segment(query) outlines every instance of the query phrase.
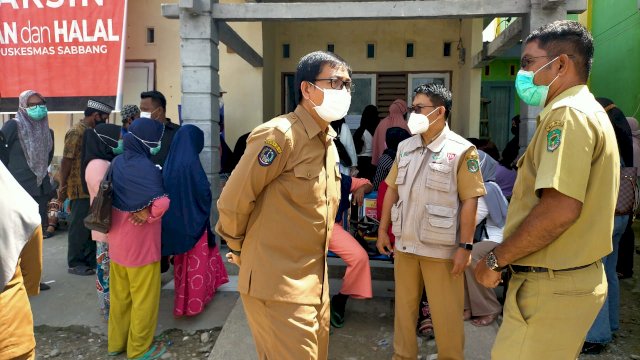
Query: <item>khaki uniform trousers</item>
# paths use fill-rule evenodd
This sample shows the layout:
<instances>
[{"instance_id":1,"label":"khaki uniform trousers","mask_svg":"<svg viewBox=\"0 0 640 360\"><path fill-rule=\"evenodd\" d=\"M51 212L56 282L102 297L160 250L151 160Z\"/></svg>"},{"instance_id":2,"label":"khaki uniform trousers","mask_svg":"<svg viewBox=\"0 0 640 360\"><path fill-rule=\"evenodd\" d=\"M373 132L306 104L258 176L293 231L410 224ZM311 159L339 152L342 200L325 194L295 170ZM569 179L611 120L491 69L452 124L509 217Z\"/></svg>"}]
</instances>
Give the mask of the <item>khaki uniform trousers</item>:
<instances>
[{"instance_id":1,"label":"khaki uniform trousers","mask_svg":"<svg viewBox=\"0 0 640 360\"><path fill-rule=\"evenodd\" d=\"M330 319L329 300L319 305L309 305L263 300L241 293L245 313L255 342L258 359L263 360L326 360L328 356L329 328Z\"/></svg>"},{"instance_id":2,"label":"khaki uniform trousers","mask_svg":"<svg viewBox=\"0 0 640 360\"><path fill-rule=\"evenodd\" d=\"M464 275L454 277L450 274L453 267L453 261L449 259L440 259L404 253L395 251L394 272L396 286L395 299L394 340L394 360L416 359L418 350L417 343L416 327L418 316L418 306L425 286L430 308L438 352L438 360L464 360L464 325L463 321L464 299Z\"/></svg>"},{"instance_id":3,"label":"khaki uniform trousers","mask_svg":"<svg viewBox=\"0 0 640 360\"><path fill-rule=\"evenodd\" d=\"M570 271L565 271L530 273L515 273L511 278L505 302L503 321L492 350L492 360L559 360L576 359L579 355L585 337L604 302L607 292L607 282L602 264L599 259L596 263L586 268Z\"/></svg>"}]
</instances>

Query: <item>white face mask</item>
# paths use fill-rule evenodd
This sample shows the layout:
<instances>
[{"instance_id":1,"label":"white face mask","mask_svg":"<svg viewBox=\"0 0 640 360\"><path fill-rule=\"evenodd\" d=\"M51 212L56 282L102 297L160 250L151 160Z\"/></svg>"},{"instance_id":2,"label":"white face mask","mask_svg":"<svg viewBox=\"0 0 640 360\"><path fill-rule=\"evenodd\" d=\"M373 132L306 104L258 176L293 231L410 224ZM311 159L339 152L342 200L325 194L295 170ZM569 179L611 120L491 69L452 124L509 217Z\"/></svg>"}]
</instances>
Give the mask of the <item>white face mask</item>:
<instances>
[{"instance_id":1,"label":"white face mask","mask_svg":"<svg viewBox=\"0 0 640 360\"><path fill-rule=\"evenodd\" d=\"M324 99L321 105L317 105L309 99L314 106L314 109L320 118L327 122L335 121L341 119L347 115L351 101L351 95L349 91L348 92L345 86L342 90L328 89L323 89L313 84L312 85L321 90L324 94Z\"/></svg>"},{"instance_id":2,"label":"white face mask","mask_svg":"<svg viewBox=\"0 0 640 360\"><path fill-rule=\"evenodd\" d=\"M424 133L428 131L430 125L438 120L436 119L430 122L428 116L435 112L439 108L436 108L427 115L425 115L413 112L410 114L409 119L407 124L411 133L414 135Z\"/></svg>"},{"instance_id":3,"label":"white face mask","mask_svg":"<svg viewBox=\"0 0 640 360\"><path fill-rule=\"evenodd\" d=\"M151 112L141 112L140 115L141 118L147 118L151 119Z\"/></svg>"}]
</instances>

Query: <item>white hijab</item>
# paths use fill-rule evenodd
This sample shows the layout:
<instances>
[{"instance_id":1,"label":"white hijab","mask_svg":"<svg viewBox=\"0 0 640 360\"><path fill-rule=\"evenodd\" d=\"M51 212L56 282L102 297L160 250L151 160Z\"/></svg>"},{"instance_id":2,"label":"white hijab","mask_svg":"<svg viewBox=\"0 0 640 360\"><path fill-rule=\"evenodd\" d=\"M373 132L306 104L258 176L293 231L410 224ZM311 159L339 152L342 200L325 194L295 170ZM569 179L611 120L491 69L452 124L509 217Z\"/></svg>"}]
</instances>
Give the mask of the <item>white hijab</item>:
<instances>
[{"instance_id":1,"label":"white hijab","mask_svg":"<svg viewBox=\"0 0 640 360\"><path fill-rule=\"evenodd\" d=\"M0 292L2 292L7 284L14 276L20 255L24 247L40 224L41 220L38 209L38 205L32 198L15 179L1 161L0 164L0 189L2 189L0 197Z\"/></svg>"}]
</instances>

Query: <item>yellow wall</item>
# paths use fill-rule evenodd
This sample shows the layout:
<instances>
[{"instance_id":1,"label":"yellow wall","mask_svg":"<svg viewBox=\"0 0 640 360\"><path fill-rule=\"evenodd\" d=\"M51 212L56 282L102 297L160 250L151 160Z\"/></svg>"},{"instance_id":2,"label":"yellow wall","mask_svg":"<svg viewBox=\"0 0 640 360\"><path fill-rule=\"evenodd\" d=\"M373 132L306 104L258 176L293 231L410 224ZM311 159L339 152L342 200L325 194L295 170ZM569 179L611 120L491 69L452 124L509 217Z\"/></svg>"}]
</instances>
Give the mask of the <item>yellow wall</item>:
<instances>
[{"instance_id":1,"label":"yellow wall","mask_svg":"<svg viewBox=\"0 0 640 360\"><path fill-rule=\"evenodd\" d=\"M452 72L451 85L453 96L452 127L464 136L477 136L477 124L479 120L480 69L470 70L472 56L481 49L482 20L463 20L462 25L463 44L466 48L466 65L460 66L458 60L457 44L460 34L460 21L454 20L367 21L315 22L285 22L265 25L265 33L273 35L273 39L265 39L265 45L269 42L275 47L275 59L273 65L273 74L271 79L265 79L265 83L272 83L275 90L271 99L273 109L277 112L281 112L282 73L293 72L300 58L306 54L318 50L326 50L328 42L335 45L335 52L346 60L355 72L391 72L396 71L419 72ZM376 43L376 56L373 60L366 58L366 43ZM414 57L409 59L405 56L407 42L414 42ZM452 42L451 57L443 57L443 42ZM286 43L290 44L290 59L282 58L282 46ZM476 43L472 46L472 33Z\"/></svg>"}]
</instances>

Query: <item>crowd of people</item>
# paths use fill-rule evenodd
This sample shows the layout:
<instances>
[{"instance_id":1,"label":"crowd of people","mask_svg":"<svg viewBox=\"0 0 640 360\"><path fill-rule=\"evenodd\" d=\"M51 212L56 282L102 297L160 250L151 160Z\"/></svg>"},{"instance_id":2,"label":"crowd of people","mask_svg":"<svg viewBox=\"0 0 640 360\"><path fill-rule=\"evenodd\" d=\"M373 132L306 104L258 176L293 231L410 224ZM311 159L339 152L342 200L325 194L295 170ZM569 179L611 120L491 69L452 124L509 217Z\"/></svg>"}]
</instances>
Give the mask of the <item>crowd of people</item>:
<instances>
[{"instance_id":1,"label":"crowd of people","mask_svg":"<svg viewBox=\"0 0 640 360\"><path fill-rule=\"evenodd\" d=\"M511 131L515 136L501 153L492 141L461 137L447 125L455 99L443 85L421 84L414 90L411 104L397 98L382 121L375 105L363 109L360 126L353 134L344 120L351 103L352 71L345 59L321 50L303 56L295 73L296 110L266 122L240 138L232 153L221 134L224 173L230 175L218 200L219 220L211 225L212 192L198 155L204 148L204 132L194 125L177 125L166 117L166 99L159 91L142 92L140 106L124 105L121 126L105 123L114 108L97 100L89 100L83 119L67 132L60 170L53 182L47 170L53 155L54 134L48 127L46 98L32 89L22 93L16 118L5 123L0 134L0 186L11 190L0 205L0 332L17 318L23 326L9 342L0 340L0 354L23 359L34 357L33 323L27 297L47 288L40 283L43 230L51 223L47 217L48 206L69 200L68 273L96 277L97 303L108 325L108 355L124 353L131 359L158 359L166 350L166 344L155 338L162 274L173 264L175 287L174 316L196 316L228 279L212 227L228 245L227 261L239 267L238 288L260 359L327 359L330 329L344 327L348 298L367 299L373 296L368 253L344 224L351 203L362 205L366 194L377 190L377 251L393 258L395 282L393 359L418 358L417 335L435 337L439 359L464 359L464 320L481 327L491 324L502 314L503 319L492 351L492 359L574 359L581 353L600 353L619 328L619 277L630 276L628 264L621 263L625 233L633 244L632 214L616 212L622 167L640 167L640 138L637 120L625 117L610 99L594 97L586 86L593 55L593 39L587 30L575 21L557 21L534 30L524 41L521 67L515 83L518 96L530 106L544 106L529 146L521 150L520 117L512 118ZM112 217L108 233L89 230L83 222L106 181L112 188ZM348 264L340 289L330 299L326 257L331 250ZM503 307L493 288L508 281Z\"/></svg>"}]
</instances>

